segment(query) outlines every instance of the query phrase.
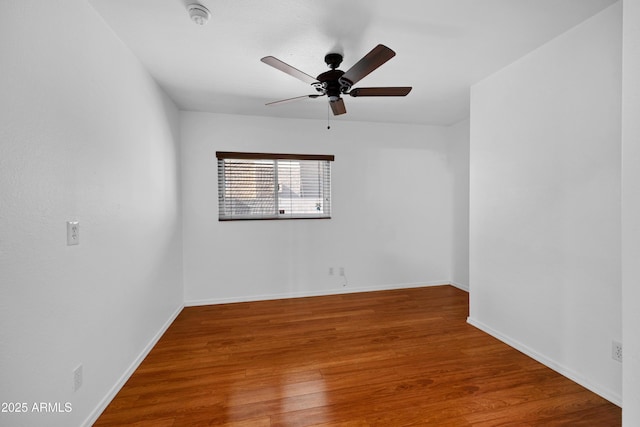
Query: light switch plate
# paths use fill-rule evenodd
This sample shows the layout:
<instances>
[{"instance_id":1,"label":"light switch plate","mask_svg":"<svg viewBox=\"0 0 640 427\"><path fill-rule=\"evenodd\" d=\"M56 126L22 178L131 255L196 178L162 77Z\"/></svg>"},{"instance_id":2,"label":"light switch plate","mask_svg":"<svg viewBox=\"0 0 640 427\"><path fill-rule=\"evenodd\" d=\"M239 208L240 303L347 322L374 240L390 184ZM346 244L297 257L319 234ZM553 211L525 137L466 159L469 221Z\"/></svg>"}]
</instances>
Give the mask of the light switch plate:
<instances>
[{"instance_id":1,"label":"light switch plate","mask_svg":"<svg viewBox=\"0 0 640 427\"><path fill-rule=\"evenodd\" d=\"M68 221L67 224L67 245L78 245L79 243L79 222L77 221Z\"/></svg>"}]
</instances>

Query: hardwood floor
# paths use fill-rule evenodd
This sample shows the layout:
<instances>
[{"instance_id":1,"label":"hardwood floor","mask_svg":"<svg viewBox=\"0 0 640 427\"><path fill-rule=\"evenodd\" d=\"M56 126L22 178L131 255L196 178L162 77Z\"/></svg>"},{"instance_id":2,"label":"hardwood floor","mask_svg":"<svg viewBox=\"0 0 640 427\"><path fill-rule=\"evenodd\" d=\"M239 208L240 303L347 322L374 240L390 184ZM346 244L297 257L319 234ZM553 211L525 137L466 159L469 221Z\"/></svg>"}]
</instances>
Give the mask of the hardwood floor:
<instances>
[{"instance_id":1,"label":"hardwood floor","mask_svg":"<svg viewBox=\"0 0 640 427\"><path fill-rule=\"evenodd\" d=\"M100 427L129 425L163 427L204 426L252 427L273 426L566 426L621 426L621 409L488 335L467 324L468 294L450 286L435 287L185 308L95 424Z\"/></svg>"}]
</instances>

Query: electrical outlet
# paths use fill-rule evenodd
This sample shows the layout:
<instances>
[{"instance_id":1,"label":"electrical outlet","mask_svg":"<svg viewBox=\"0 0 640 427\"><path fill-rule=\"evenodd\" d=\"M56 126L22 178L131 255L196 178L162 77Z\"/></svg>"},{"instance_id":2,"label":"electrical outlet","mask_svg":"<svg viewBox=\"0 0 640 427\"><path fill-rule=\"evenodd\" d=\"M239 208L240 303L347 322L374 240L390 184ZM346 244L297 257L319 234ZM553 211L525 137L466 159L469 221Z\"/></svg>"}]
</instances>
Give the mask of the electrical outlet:
<instances>
[{"instance_id":1,"label":"electrical outlet","mask_svg":"<svg viewBox=\"0 0 640 427\"><path fill-rule=\"evenodd\" d=\"M77 221L68 221L67 224L67 245L78 245L79 243L79 222Z\"/></svg>"},{"instance_id":2,"label":"electrical outlet","mask_svg":"<svg viewBox=\"0 0 640 427\"><path fill-rule=\"evenodd\" d=\"M74 392L78 390L82 386L83 380L83 369L82 365L79 365L78 367L74 369L73 374L73 390Z\"/></svg>"},{"instance_id":3,"label":"electrical outlet","mask_svg":"<svg viewBox=\"0 0 640 427\"><path fill-rule=\"evenodd\" d=\"M614 341L612 343L612 358L618 362L622 362L623 354L622 345L620 342Z\"/></svg>"},{"instance_id":4,"label":"electrical outlet","mask_svg":"<svg viewBox=\"0 0 640 427\"><path fill-rule=\"evenodd\" d=\"M344 267L340 267L339 273L340 271L340 276L345 276L345 271Z\"/></svg>"},{"instance_id":5,"label":"electrical outlet","mask_svg":"<svg viewBox=\"0 0 640 427\"><path fill-rule=\"evenodd\" d=\"M329 267L329 275L334 275L334 269L333 267Z\"/></svg>"}]
</instances>

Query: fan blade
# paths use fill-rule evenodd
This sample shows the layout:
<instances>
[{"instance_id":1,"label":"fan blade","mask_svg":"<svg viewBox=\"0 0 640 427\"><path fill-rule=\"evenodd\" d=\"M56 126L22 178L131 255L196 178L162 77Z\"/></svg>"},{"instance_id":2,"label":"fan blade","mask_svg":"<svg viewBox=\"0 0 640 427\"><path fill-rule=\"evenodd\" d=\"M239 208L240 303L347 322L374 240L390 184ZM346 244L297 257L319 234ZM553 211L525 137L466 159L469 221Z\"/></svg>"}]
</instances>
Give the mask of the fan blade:
<instances>
[{"instance_id":1,"label":"fan blade","mask_svg":"<svg viewBox=\"0 0 640 427\"><path fill-rule=\"evenodd\" d=\"M317 80L313 77L295 68L272 56L267 56L261 59L262 62L273 67L290 75L306 83L311 84L317 83Z\"/></svg>"},{"instance_id":2,"label":"fan blade","mask_svg":"<svg viewBox=\"0 0 640 427\"><path fill-rule=\"evenodd\" d=\"M406 96L412 89L412 87L371 87L369 88L360 88L352 89L349 93L352 97L371 96Z\"/></svg>"},{"instance_id":3,"label":"fan blade","mask_svg":"<svg viewBox=\"0 0 640 427\"><path fill-rule=\"evenodd\" d=\"M331 101L329 102L333 113L335 115L339 115L344 114L346 113L346 109L343 98L340 98L335 101Z\"/></svg>"},{"instance_id":4,"label":"fan blade","mask_svg":"<svg viewBox=\"0 0 640 427\"><path fill-rule=\"evenodd\" d=\"M381 44L379 44L361 59L346 72L344 74L339 80L345 80L352 85L356 83L396 55L395 52L389 48Z\"/></svg>"},{"instance_id":5,"label":"fan blade","mask_svg":"<svg viewBox=\"0 0 640 427\"><path fill-rule=\"evenodd\" d=\"M290 98L276 101L270 102L264 105L277 105L290 102L307 98L316 98L323 95L317 94L310 94L312 95L297 96L299 97Z\"/></svg>"}]
</instances>

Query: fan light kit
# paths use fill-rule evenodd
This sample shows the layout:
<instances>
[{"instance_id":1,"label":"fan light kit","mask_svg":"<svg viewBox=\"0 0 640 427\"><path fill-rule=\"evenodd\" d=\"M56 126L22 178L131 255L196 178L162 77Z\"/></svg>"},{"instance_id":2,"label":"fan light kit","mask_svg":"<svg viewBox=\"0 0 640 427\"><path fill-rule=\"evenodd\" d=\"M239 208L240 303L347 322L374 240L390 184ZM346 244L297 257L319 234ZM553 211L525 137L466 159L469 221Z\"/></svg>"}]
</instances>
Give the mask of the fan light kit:
<instances>
[{"instance_id":1,"label":"fan light kit","mask_svg":"<svg viewBox=\"0 0 640 427\"><path fill-rule=\"evenodd\" d=\"M190 17L193 22L199 25L205 25L211 17L211 14L208 9L204 6L200 4L191 4L187 6L187 9Z\"/></svg>"},{"instance_id":2,"label":"fan light kit","mask_svg":"<svg viewBox=\"0 0 640 427\"><path fill-rule=\"evenodd\" d=\"M315 98L326 95L329 100L329 104L334 115L346 114L346 108L341 95L349 95L353 97L392 96L405 96L411 91L413 87L382 87L352 88L353 85L395 56L395 52L386 46L379 44L361 59L346 72L338 69L344 57L338 53L328 53L324 59L330 70L319 75L315 78L272 56L263 57L261 61L306 83L311 85L318 93L291 98L268 103L265 105L275 105L307 98Z\"/></svg>"}]
</instances>

